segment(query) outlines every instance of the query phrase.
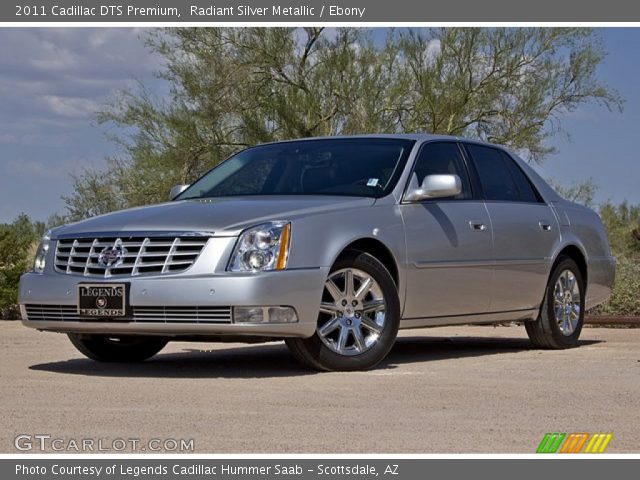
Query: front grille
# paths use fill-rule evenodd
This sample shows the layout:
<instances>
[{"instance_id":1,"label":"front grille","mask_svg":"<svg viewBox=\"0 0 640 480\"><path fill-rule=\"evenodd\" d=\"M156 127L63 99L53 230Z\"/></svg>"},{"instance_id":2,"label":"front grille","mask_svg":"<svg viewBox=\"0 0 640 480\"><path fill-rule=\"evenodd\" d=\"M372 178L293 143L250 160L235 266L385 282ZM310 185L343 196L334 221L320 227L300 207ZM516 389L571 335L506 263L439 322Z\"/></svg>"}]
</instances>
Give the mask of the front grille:
<instances>
[{"instance_id":1,"label":"front grille","mask_svg":"<svg viewBox=\"0 0 640 480\"><path fill-rule=\"evenodd\" d=\"M183 272L193 265L210 237L200 236L161 237L112 237L61 239L57 241L55 256L55 270L62 273L106 278L116 276L138 276L142 275L176 273ZM120 260L109 267L99 264L99 259L102 252L115 247L119 248L121 253Z\"/></svg>"},{"instance_id":2,"label":"front grille","mask_svg":"<svg viewBox=\"0 0 640 480\"><path fill-rule=\"evenodd\" d=\"M232 319L232 309L228 306L145 306L131 307L131 315L127 317L110 319L79 317L76 306L60 305L45 305L27 304L25 307L28 321L73 322L115 322L138 323L193 323L208 324L231 323Z\"/></svg>"},{"instance_id":3,"label":"front grille","mask_svg":"<svg viewBox=\"0 0 640 480\"><path fill-rule=\"evenodd\" d=\"M182 307L161 307L132 307L134 321L139 322L155 322L160 321L176 323L185 321L199 323L230 323L232 318L231 307L212 307L208 306Z\"/></svg>"}]
</instances>

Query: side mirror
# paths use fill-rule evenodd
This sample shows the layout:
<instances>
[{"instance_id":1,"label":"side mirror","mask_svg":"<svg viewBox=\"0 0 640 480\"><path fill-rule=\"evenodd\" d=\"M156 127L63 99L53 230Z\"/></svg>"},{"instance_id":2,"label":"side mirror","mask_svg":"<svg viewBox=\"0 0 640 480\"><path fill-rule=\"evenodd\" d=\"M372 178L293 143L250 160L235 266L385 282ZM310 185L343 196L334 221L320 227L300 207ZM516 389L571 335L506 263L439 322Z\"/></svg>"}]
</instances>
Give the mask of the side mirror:
<instances>
[{"instance_id":1,"label":"side mirror","mask_svg":"<svg viewBox=\"0 0 640 480\"><path fill-rule=\"evenodd\" d=\"M188 185L177 185L172 188L171 187L169 198L171 200L173 200L183 192L190 186Z\"/></svg>"},{"instance_id":2,"label":"side mirror","mask_svg":"<svg viewBox=\"0 0 640 480\"><path fill-rule=\"evenodd\" d=\"M414 202L429 199L450 197L455 196L460 194L462 190L462 183L459 175L449 174L439 174L435 175L429 175L425 177L420 187L416 189L417 180L415 175L411 182L410 188L405 196L405 201Z\"/></svg>"}]
</instances>

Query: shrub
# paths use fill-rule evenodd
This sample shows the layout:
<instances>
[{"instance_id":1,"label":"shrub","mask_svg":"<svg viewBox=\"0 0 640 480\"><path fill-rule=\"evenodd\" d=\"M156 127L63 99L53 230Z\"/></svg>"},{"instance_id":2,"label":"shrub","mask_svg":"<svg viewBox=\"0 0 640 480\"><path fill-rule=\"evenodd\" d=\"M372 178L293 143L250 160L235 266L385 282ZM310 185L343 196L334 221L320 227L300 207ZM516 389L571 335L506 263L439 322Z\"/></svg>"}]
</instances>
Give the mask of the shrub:
<instances>
[{"instance_id":1,"label":"shrub","mask_svg":"<svg viewBox=\"0 0 640 480\"><path fill-rule=\"evenodd\" d=\"M604 304L589 312L589 314L635 316L640 316L640 261L632 258L621 257L617 259L616 272L616 280L612 297Z\"/></svg>"},{"instance_id":2,"label":"shrub","mask_svg":"<svg viewBox=\"0 0 640 480\"><path fill-rule=\"evenodd\" d=\"M17 301L18 285L20 276L29 269L38 240L44 229L44 225L39 222L33 222L25 215L20 215L10 224L0 224L0 318L9 319L17 318L18 314Z\"/></svg>"}]
</instances>

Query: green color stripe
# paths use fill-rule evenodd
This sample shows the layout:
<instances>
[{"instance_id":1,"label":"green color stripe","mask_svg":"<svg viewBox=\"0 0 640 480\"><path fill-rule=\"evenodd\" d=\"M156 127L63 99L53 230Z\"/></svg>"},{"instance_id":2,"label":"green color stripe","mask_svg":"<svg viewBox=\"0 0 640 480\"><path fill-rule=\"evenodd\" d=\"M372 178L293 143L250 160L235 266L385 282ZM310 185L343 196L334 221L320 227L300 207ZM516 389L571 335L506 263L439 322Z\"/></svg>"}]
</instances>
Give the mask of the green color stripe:
<instances>
[{"instance_id":1,"label":"green color stripe","mask_svg":"<svg viewBox=\"0 0 640 480\"><path fill-rule=\"evenodd\" d=\"M536 453L544 453L546 449L545 447L552 436L554 434L548 433L546 433L543 438L538 447L536 451Z\"/></svg>"},{"instance_id":2,"label":"green color stripe","mask_svg":"<svg viewBox=\"0 0 640 480\"><path fill-rule=\"evenodd\" d=\"M535 453L555 453L561 445L563 440L566 436L566 433L546 433L539 445Z\"/></svg>"},{"instance_id":3,"label":"green color stripe","mask_svg":"<svg viewBox=\"0 0 640 480\"><path fill-rule=\"evenodd\" d=\"M566 435L566 433L559 433L558 435L557 433L557 438L555 444L552 445L549 450L548 453L556 453L556 452L561 445Z\"/></svg>"}]
</instances>

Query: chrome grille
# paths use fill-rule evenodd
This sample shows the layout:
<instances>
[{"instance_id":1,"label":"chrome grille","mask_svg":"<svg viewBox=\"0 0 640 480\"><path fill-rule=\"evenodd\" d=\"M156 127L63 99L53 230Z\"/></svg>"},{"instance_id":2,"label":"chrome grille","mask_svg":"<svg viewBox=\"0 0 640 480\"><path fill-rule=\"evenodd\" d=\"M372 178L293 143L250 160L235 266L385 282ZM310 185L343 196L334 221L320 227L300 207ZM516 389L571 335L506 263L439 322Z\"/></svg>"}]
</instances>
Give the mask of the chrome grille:
<instances>
[{"instance_id":1,"label":"chrome grille","mask_svg":"<svg viewBox=\"0 0 640 480\"><path fill-rule=\"evenodd\" d=\"M134 321L139 322L156 322L161 321L175 323L180 322L203 323L230 323L232 318L231 307L214 307L208 306L178 307L170 306L153 307L132 307Z\"/></svg>"},{"instance_id":2,"label":"chrome grille","mask_svg":"<svg viewBox=\"0 0 640 480\"><path fill-rule=\"evenodd\" d=\"M193 265L205 246L209 238L205 236L184 236L176 237L160 236L158 237L114 237L59 239L56 246L55 259L55 269L62 273L99 277L128 276L136 276L154 274L179 273L185 271ZM122 262L110 267L99 265L98 260L102 251L117 246L123 248Z\"/></svg>"},{"instance_id":3,"label":"chrome grille","mask_svg":"<svg viewBox=\"0 0 640 480\"><path fill-rule=\"evenodd\" d=\"M204 324L231 323L232 319L232 309L228 306L146 306L131 307L131 315L127 317L112 319L90 318L78 316L77 306L61 305L47 305L27 304L25 307L28 320L32 321L75 322L85 321L90 322L164 323L200 323Z\"/></svg>"}]
</instances>

